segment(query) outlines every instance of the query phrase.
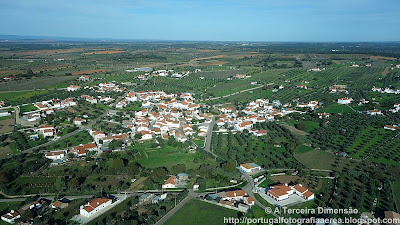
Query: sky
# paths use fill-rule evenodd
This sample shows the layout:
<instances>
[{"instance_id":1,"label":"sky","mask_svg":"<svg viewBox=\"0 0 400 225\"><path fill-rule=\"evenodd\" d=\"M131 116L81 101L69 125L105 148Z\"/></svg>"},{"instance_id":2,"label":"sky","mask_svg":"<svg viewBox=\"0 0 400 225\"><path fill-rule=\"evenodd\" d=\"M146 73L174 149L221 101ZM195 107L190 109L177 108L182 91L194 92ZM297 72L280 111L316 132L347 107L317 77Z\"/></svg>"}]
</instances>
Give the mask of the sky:
<instances>
[{"instance_id":1,"label":"sky","mask_svg":"<svg viewBox=\"0 0 400 225\"><path fill-rule=\"evenodd\" d=\"M170 40L217 41L299 41L322 42L358 41L400 41L400 0L240 0L101 0L0 0L0 34L16 35L94 38Z\"/></svg>"}]
</instances>

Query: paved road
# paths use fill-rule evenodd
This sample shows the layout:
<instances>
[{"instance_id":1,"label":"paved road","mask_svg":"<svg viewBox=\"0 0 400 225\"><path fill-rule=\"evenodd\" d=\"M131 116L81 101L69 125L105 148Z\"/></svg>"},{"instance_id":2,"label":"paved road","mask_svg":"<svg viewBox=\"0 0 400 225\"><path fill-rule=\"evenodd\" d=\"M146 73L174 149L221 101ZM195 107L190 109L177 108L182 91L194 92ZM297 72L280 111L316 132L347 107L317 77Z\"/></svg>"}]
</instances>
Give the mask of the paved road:
<instances>
[{"instance_id":1,"label":"paved road","mask_svg":"<svg viewBox=\"0 0 400 225\"><path fill-rule=\"evenodd\" d=\"M211 123L210 122L208 126L207 134L205 142L204 150L211 153L215 158L218 158L218 156L212 152L210 151L211 145L212 136L213 132L213 128L215 123L215 117L213 117Z\"/></svg>"},{"instance_id":2,"label":"paved road","mask_svg":"<svg viewBox=\"0 0 400 225\"><path fill-rule=\"evenodd\" d=\"M26 197L22 197L18 198L12 198L4 199L0 199L0 203L5 202L18 202L25 201L26 199ZM85 198L91 198L94 196L92 195L78 195L74 196L66 196L64 197L70 200L73 200ZM55 198L57 196L43 196L41 197L49 199L51 200Z\"/></svg>"},{"instance_id":3,"label":"paved road","mask_svg":"<svg viewBox=\"0 0 400 225\"><path fill-rule=\"evenodd\" d=\"M0 203L9 202L20 202L25 201L26 198L14 198L12 199L0 199Z\"/></svg>"}]
</instances>

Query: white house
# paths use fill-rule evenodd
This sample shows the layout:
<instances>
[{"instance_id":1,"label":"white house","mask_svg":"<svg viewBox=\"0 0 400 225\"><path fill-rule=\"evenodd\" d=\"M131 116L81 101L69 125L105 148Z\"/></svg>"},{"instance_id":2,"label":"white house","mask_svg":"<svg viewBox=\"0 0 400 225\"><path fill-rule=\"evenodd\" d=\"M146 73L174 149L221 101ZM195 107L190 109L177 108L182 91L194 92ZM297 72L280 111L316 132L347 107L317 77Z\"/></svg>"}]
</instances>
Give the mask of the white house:
<instances>
[{"instance_id":1,"label":"white house","mask_svg":"<svg viewBox=\"0 0 400 225\"><path fill-rule=\"evenodd\" d=\"M243 164L240 164L239 169L245 172L246 173L251 173L259 171L262 169L260 166L254 163L247 163Z\"/></svg>"},{"instance_id":2,"label":"white house","mask_svg":"<svg viewBox=\"0 0 400 225\"><path fill-rule=\"evenodd\" d=\"M143 130L139 132L142 134L141 140L148 140L152 139L152 133L146 130Z\"/></svg>"},{"instance_id":3,"label":"white house","mask_svg":"<svg viewBox=\"0 0 400 225\"><path fill-rule=\"evenodd\" d=\"M62 150L58 151L50 151L46 153L45 157L52 160L55 160L64 158L66 156L66 152L65 150Z\"/></svg>"},{"instance_id":4,"label":"white house","mask_svg":"<svg viewBox=\"0 0 400 225\"><path fill-rule=\"evenodd\" d=\"M83 81L89 81L89 77L85 75L84 75L78 78L80 79L78 80Z\"/></svg>"},{"instance_id":5,"label":"white house","mask_svg":"<svg viewBox=\"0 0 400 225\"><path fill-rule=\"evenodd\" d=\"M67 91L76 91L80 89L80 86L73 85L69 85L71 86L67 87Z\"/></svg>"},{"instance_id":6,"label":"white house","mask_svg":"<svg viewBox=\"0 0 400 225\"><path fill-rule=\"evenodd\" d=\"M19 219L21 216L19 212L14 210L11 210L10 212L3 215L1 217L2 220L11 224L15 223L15 220Z\"/></svg>"},{"instance_id":7,"label":"white house","mask_svg":"<svg viewBox=\"0 0 400 225\"><path fill-rule=\"evenodd\" d=\"M136 95L137 94L133 92L129 92L126 97L126 100L130 102L131 101L137 101L138 99Z\"/></svg>"},{"instance_id":8,"label":"white house","mask_svg":"<svg viewBox=\"0 0 400 225\"><path fill-rule=\"evenodd\" d=\"M111 205L112 201L111 199L105 198L96 198L87 203L87 204L80 207L80 214L86 217L89 217L93 215L99 211L105 208L110 205Z\"/></svg>"},{"instance_id":9,"label":"white house","mask_svg":"<svg viewBox=\"0 0 400 225\"><path fill-rule=\"evenodd\" d=\"M84 123L85 121L85 120L81 118L75 118L73 121L74 124L78 126L81 126L83 121Z\"/></svg>"},{"instance_id":10,"label":"white house","mask_svg":"<svg viewBox=\"0 0 400 225\"><path fill-rule=\"evenodd\" d=\"M267 195L272 198L276 201L281 201L289 198L289 195L292 195L294 192L295 191L286 184L281 184L279 185L271 186L269 190L267 191Z\"/></svg>"},{"instance_id":11,"label":"white house","mask_svg":"<svg viewBox=\"0 0 400 225\"><path fill-rule=\"evenodd\" d=\"M385 125L384 128L385 129L394 131L399 130L400 130L400 127L396 125Z\"/></svg>"},{"instance_id":12,"label":"white house","mask_svg":"<svg viewBox=\"0 0 400 225\"><path fill-rule=\"evenodd\" d=\"M38 132L42 134L45 137L50 137L55 135L56 134L56 130L53 125L41 125L38 130Z\"/></svg>"},{"instance_id":13,"label":"white house","mask_svg":"<svg viewBox=\"0 0 400 225\"><path fill-rule=\"evenodd\" d=\"M178 187L177 186L177 180L176 176L171 176L171 178L170 176L162 186L163 189L174 188Z\"/></svg>"},{"instance_id":14,"label":"white house","mask_svg":"<svg viewBox=\"0 0 400 225\"><path fill-rule=\"evenodd\" d=\"M336 101L340 104L349 104L354 100L351 98L341 98Z\"/></svg>"},{"instance_id":15,"label":"white house","mask_svg":"<svg viewBox=\"0 0 400 225\"><path fill-rule=\"evenodd\" d=\"M243 131L245 129L251 129L253 125L252 122L248 121L243 122L238 124L235 124L235 129L239 131Z\"/></svg>"},{"instance_id":16,"label":"white house","mask_svg":"<svg viewBox=\"0 0 400 225\"><path fill-rule=\"evenodd\" d=\"M313 193L303 186L301 185L303 184L296 184L295 186L291 187L295 192L298 195L306 200L310 200L314 199L314 193Z\"/></svg>"},{"instance_id":17,"label":"white house","mask_svg":"<svg viewBox=\"0 0 400 225\"><path fill-rule=\"evenodd\" d=\"M377 110L376 109L372 110L368 110L367 113L367 114L372 116L377 115L382 115L382 114L381 110Z\"/></svg>"},{"instance_id":18,"label":"white house","mask_svg":"<svg viewBox=\"0 0 400 225\"><path fill-rule=\"evenodd\" d=\"M315 198L314 193L313 193L306 188L300 184L297 184L293 186L289 186L286 184L278 184L280 185L270 186L270 188L267 192L267 195L272 198L276 201L280 201L288 199L292 194L296 194L306 200L311 200Z\"/></svg>"}]
</instances>

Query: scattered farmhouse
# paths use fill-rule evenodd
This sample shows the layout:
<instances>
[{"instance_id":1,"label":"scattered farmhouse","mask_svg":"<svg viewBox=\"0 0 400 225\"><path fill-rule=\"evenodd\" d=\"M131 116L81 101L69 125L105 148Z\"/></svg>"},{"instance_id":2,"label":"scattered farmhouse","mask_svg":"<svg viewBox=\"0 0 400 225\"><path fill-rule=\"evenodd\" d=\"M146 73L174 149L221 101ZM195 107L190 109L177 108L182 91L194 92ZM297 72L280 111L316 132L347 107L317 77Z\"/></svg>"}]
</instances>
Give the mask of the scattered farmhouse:
<instances>
[{"instance_id":1,"label":"scattered farmhouse","mask_svg":"<svg viewBox=\"0 0 400 225\"><path fill-rule=\"evenodd\" d=\"M354 100L351 98L341 98L336 101L340 104L349 104Z\"/></svg>"},{"instance_id":2,"label":"scattered farmhouse","mask_svg":"<svg viewBox=\"0 0 400 225\"><path fill-rule=\"evenodd\" d=\"M1 216L1 219L6 222L11 224L15 223L15 221L21 217L20 213L19 212L15 210L11 210L10 212L5 214Z\"/></svg>"},{"instance_id":3,"label":"scattered farmhouse","mask_svg":"<svg viewBox=\"0 0 400 225\"><path fill-rule=\"evenodd\" d=\"M66 156L66 152L65 150L62 150L58 151L50 151L45 154L45 157L49 159L54 160L62 159Z\"/></svg>"},{"instance_id":4,"label":"scattered farmhouse","mask_svg":"<svg viewBox=\"0 0 400 225\"><path fill-rule=\"evenodd\" d=\"M314 199L314 193L313 193L306 188L300 184L297 184L293 186L289 186L286 184L280 184L278 185L270 186L268 190L267 191L267 195L276 201L280 201L288 199L291 195L296 194L306 200L310 200Z\"/></svg>"},{"instance_id":5,"label":"scattered farmhouse","mask_svg":"<svg viewBox=\"0 0 400 225\"><path fill-rule=\"evenodd\" d=\"M247 163L243 164L240 164L239 169L242 173L248 173L250 174L259 172L263 169L260 166L254 163Z\"/></svg>"},{"instance_id":6,"label":"scattered farmhouse","mask_svg":"<svg viewBox=\"0 0 400 225\"><path fill-rule=\"evenodd\" d=\"M80 214L86 217L89 217L93 215L99 211L105 208L110 205L111 205L112 201L111 199L105 198L96 198L87 203L87 204L80 207Z\"/></svg>"}]
</instances>

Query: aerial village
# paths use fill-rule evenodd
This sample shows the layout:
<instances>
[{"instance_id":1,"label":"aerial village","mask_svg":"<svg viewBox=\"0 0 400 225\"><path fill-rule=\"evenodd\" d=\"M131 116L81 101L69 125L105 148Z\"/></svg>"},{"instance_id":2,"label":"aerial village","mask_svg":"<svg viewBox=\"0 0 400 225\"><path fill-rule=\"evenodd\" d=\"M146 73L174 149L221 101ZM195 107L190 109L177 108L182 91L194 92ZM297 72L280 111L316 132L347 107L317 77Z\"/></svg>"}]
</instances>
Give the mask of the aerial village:
<instances>
[{"instance_id":1,"label":"aerial village","mask_svg":"<svg viewBox=\"0 0 400 225\"><path fill-rule=\"evenodd\" d=\"M136 92L131 90L129 86L115 82L100 83L92 86L82 85L82 82L87 82L91 80L87 75L79 77L77 84L68 86L66 90L71 93L82 89L90 91L91 95L87 94L63 99L50 99L32 103L37 109L22 114L20 118L20 124L29 127L26 131L31 140L45 139L50 142L57 141L59 132L66 129L70 132L83 130L91 136L91 143L78 143L74 146L44 152L43 157L52 160L51 166L65 165L73 160L79 160L85 157L97 157L105 152L120 151L134 143L133 139L140 142L149 141L155 141L159 138L166 140L173 139L178 142L184 143L194 138L205 138L204 147L212 132L246 132L257 137L268 135L268 130L258 129L253 128L255 124L276 120L294 112L305 114L324 106L321 102L314 100L308 102L282 103L278 100L258 99L248 102L247 106L242 111L235 111L231 107L217 106L212 107L197 100L192 93L179 93L175 94L149 90ZM262 187L257 186L267 178L261 175L264 169L252 162L242 162L237 168L243 176L255 183L254 187L249 189L237 189L205 194L199 193L198 198L204 201L223 207L246 213L255 203L253 192L259 194L264 200L273 205L284 206L309 201L315 198L314 193L300 183L284 183ZM149 192L140 195L138 204L157 204L166 199L169 194L168 190L188 188L188 183L191 178L189 174L182 173L169 176L160 187L158 193ZM87 219L99 214L127 197L120 195L121 200L114 196L103 196L93 199L81 206L73 220L79 223L84 223ZM13 223L20 218L20 212L28 210L37 210L43 207L62 208L67 207L70 200L63 197L53 202L45 197L18 210L13 210L1 217L4 222ZM118 117L123 117L124 121L121 129L114 132L107 132L93 127L97 121L96 116L100 118L107 117L113 120ZM92 105L103 104L114 108L97 115L77 114L81 100ZM53 125L47 118L55 115L59 111L67 111L75 116L69 120L75 128L71 131L63 124ZM175 73L174 71L160 70L151 73L146 73L136 78L143 80L147 79L151 76L168 76L178 79L190 76L190 72ZM333 84L328 90L332 93L349 93L346 85ZM125 114L119 111L135 103L140 108L133 114ZM373 87L372 91L393 94L399 94L399 90L383 89ZM355 101L350 96L337 99L338 104L349 104ZM380 110L372 109L364 112L374 117L382 114ZM307 89L313 82L303 81L301 85L296 85L297 89ZM319 119L329 122L329 113L323 112L318 114ZM394 131L400 129L398 124L388 124L383 128ZM248 79L250 75L236 74L234 79ZM400 111L400 106L397 102L390 111L395 113ZM189 187L191 191L199 192L198 184ZM337 155L347 157L346 152L336 152ZM122 142L121 146L110 145L113 142ZM284 85L280 85L274 92L284 89ZM366 104L365 100L361 100L358 104ZM232 180L232 184L238 184L237 180ZM110 93L118 93L117 97Z\"/></svg>"}]
</instances>

